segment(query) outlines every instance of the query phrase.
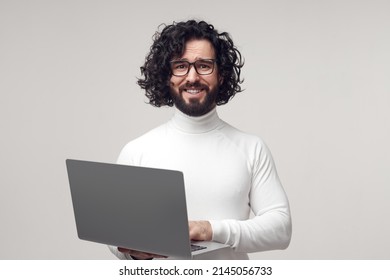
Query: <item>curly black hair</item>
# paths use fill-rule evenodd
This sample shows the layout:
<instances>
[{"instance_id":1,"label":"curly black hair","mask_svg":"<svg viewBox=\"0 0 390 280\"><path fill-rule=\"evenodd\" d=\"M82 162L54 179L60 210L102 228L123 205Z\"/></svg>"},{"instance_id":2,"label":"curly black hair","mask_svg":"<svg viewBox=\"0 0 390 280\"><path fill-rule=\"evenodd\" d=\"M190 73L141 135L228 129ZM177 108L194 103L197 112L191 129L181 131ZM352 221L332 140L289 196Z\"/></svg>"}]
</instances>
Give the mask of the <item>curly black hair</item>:
<instances>
[{"instance_id":1,"label":"curly black hair","mask_svg":"<svg viewBox=\"0 0 390 280\"><path fill-rule=\"evenodd\" d=\"M240 79L241 69L244 64L241 54L235 46L229 34L225 32L219 33L212 25L202 21L188 20L190 21L174 23L170 25L164 25L162 32L156 32L153 38L153 42L149 53L146 57L145 63L140 69L144 79L140 78L137 83L141 88L145 90L150 104L157 107L166 106L173 106L174 102L170 93L169 80L171 76L170 62L173 58L181 56L184 52L186 42L192 39L207 39L213 45L216 55L216 62L218 67L219 75L222 80L216 100L216 105L222 105L228 103L231 98L237 93L242 91L240 84L244 81Z\"/></svg>"}]
</instances>

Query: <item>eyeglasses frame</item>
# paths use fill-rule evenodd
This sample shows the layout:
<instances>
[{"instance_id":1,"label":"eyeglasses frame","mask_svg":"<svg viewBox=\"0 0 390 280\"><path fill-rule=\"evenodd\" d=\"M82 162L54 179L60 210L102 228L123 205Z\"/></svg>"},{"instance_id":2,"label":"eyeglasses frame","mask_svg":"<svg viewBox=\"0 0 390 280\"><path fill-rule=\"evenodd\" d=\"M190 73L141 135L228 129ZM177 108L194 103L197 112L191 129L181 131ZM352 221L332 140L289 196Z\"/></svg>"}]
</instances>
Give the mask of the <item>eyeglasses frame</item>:
<instances>
[{"instance_id":1,"label":"eyeglasses frame","mask_svg":"<svg viewBox=\"0 0 390 280\"><path fill-rule=\"evenodd\" d=\"M189 66L186 73L181 75L177 75L173 74L172 67L171 68L171 74L174 76L178 77L182 77L188 75L189 71L190 71L192 66L194 66L194 68L197 74L200 75L210 75L214 72L215 68L216 59L199 59L192 62L192 63L186 60L174 60L170 61L171 67L172 65L172 63L179 62L183 62L188 63ZM195 65L195 64L200 61L212 61L213 63L213 67L211 72L206 74L199 73L197 68Z\"/></svg>"}]
</instances>

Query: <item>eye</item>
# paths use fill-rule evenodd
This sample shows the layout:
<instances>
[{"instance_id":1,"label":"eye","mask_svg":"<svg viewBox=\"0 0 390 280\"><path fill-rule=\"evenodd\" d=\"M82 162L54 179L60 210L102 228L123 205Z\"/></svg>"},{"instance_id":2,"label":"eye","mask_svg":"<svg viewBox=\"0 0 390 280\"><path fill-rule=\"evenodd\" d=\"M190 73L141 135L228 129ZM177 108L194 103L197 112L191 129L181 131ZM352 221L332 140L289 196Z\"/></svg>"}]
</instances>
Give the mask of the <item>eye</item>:
<instances>
[{"instance_id":1,"label":"eye","mask_svg":"<svg viewBox=\"0 0 390 280\"><path fill-rule=\"evenodd\" d=\"M210 67L210 65L206 64L200 64L198 67L202 69L209 69Z\"/></svg>"},{"instance_id":2,"label":"eye","mask_svg":"<svg viewBox=\"0 0 390 280\"><path fill-rule=\"evenodd\" d=\"M200 60L196 62L197 65L196 65L198 69L204 70L208 70L212 68L213 68L213 62L209 61L206 61Z\"/></svg>"},{"instance_id":3,"label":"eye","mask_svg":"<svg viewBox=\"0 0 390 280\"><path fill-rule=\"evenodd\" d=\"M188 63L182 62L176 62L172 63L172 68L176 70L184 70L188 68Z\"/></svg>"}]
</instances>

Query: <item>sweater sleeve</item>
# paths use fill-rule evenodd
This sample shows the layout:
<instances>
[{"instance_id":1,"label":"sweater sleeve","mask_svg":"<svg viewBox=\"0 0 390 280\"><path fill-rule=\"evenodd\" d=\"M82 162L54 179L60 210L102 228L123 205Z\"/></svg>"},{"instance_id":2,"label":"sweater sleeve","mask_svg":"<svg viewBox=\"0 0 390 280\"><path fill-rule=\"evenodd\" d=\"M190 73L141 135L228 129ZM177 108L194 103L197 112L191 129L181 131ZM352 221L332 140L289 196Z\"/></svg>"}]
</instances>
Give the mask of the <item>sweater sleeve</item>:
<instances>
[{"instance_id":1,"label":"sweater sleeve","mask_svg":"<svg viewBox=\"0 0 390 280\"><path fill-rule=\"evenodd\" d=\"M278 177L274 162L270 152L264 144L259 144L256 148L256 155L252 167L252 181L251 190L249 196L249 201L254 217L247 220L216 220L210 221L213 232L213 240L222 243L230 245L237 252L243 252L247 253L287 248L290 242L292 230L290 213L288 200Z\"/></svg>"}]
</instances>

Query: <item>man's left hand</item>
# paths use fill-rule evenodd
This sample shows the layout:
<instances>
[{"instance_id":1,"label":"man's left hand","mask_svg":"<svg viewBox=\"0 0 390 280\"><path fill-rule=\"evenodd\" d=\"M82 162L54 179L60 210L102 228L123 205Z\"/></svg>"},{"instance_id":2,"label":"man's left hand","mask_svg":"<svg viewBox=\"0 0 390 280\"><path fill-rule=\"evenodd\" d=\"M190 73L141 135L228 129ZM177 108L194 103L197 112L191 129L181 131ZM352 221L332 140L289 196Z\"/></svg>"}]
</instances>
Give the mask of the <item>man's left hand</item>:
<instances>
[{"instance_id":1,"label":"man's left hand","mask_svg":"<svg viewBox=\"0 0 390 280\"><path fill-rule=\"evenodd\" d=\"M212 238L212 231L211 224L207 221L189 221L189 228L190 240L205 241L210 241Z\"/></svg>"}]
</instances>

